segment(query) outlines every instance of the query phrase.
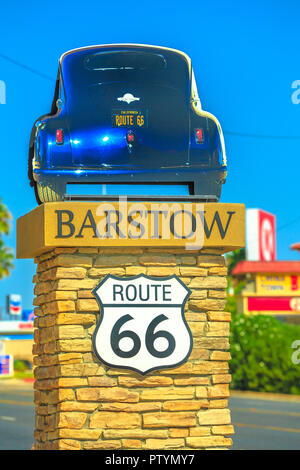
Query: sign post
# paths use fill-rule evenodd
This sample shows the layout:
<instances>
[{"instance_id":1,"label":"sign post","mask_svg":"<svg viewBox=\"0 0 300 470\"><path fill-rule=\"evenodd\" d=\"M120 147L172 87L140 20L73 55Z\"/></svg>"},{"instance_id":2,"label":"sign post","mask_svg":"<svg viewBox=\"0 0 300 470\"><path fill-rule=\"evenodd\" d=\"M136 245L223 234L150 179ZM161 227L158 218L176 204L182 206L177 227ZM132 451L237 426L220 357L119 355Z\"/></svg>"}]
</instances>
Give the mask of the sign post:
<instances>
[{"instance_id":1,"label":"sign post","mask_svg":"<svg viewBox=\"0 0 300 470\"><path fill-rule=\"evenodd\" d=\"M4 355L5 353L5 342L2 340L0 340L0 355Z\"/></svg>"},{"instance_id":2,"label":"sign post","mask_svg":"<svg viewBox=\"0 0 300 470\"><path fill-rule=\"evenodd\" d=\"M11 295L7 295L7 313L10 315L15 316L20 316L22 312L22 299L21 295L17 294L9 294Z\"/></svg>"}]
</instances>

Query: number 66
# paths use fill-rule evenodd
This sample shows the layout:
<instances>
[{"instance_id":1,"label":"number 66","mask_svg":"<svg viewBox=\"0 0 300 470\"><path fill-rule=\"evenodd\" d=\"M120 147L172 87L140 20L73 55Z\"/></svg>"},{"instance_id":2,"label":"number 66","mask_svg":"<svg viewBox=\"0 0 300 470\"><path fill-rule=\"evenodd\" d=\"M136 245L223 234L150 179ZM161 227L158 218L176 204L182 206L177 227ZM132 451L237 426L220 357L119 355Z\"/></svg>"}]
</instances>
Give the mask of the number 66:
<instances>
[{"instance_id":1,"label":"number 66","mask_svg":"<svg viewBox=\"0 0 300 470\"><path fill-rule=\"evenodd\" d=\"M123 358L130 358L138 354L141 347L141 341L138 335L134 332L130 330L126 330L120 333L121 327L127 322L133 319L132 315L126 314L119 319L115 324L111 332L111 347L115 354ZM153 319L146 330L145 339L146 348L151 355L158 358L164 358L170 356L173 352L175 348L175 338L167 331L163 330L153 333L158 324L169 318L162 314ZM119 342L126 337L132 338L133 346L130 351L124 351L120 349ZM163 351L158 351L154 346L154 342L159 338L165 338L168 342L168 347Z\"/></svg>"}]
</instances>

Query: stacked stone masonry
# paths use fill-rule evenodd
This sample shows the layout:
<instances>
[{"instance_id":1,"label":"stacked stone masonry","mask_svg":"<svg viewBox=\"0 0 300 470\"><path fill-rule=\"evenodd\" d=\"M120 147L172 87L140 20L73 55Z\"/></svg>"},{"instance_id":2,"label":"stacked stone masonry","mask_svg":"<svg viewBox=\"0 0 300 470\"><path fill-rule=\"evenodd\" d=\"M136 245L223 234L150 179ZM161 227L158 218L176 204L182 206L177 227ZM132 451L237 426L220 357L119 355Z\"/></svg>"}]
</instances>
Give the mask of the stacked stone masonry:
<instances>
[{"instance_id":1,"label":"stacked stone masonry","mask_svg":"<svg viewBox=\"0 0 300 470\"><path fill-rule=\"evenodd\" d=\"M225 312L227 273L223 256L210 250L188 251L181 249L137 248L56 248L36 258L37 272L33 280L35 284L35 307L34 359L36 420L34 449L66 450L119 449L228 449L233 442L229 436L234 433L228 406L230 376L228 372L230 313ZM167 276L175 274L193 291L185 307L185 315L193 336L194 347L186 363L176 368L150 372L144 377L132 371L109 368L100 363L92 350L92 336L99 317L99 307L92 290L108 273L118 276L131 276L144 273L150 276Z\"/></svg>"}]
</instances>

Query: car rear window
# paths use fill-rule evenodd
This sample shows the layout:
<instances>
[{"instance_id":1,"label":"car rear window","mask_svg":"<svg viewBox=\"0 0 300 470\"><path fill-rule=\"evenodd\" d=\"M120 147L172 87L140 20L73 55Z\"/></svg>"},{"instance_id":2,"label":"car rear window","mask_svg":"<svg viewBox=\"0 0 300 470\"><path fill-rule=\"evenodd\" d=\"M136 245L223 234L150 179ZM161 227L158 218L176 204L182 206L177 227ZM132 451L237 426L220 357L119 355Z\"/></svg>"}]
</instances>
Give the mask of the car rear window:
<instances>
[{"instance_id":1,"label":"car rear window","mask_svg":"<svg viewBox=\"0 0 300 470\"><path fill-rule=\"evenodd\" d=\"M84 94L87 96L91 87L100 85L114 86L118 83L128 86L132 84L140 85L146 87L161 86L175 89L185 96L185 99L189 99L190 90L189 77L189 69L188 64L183 55L169 50L139 50L117 49L105 51L97 49L88 51L83 49L65 56L62 63L62 73L67 96L71 94L73 99L77 99Z\"/></svg>"},{"instance_id":2,"label":"car rear window","mask_svg":"<svg viewBox=\"0 0 300 470\"><path fill-rule=\"evenodd\" d=\"M97 53L90 55L84 59L84 66L89 70L99 71L120 70L139 70L158 71L167 68L167 63L165 58L161 54L147 53L131 51L118 51L114 52Z\"/></svg>"}]
</instances>

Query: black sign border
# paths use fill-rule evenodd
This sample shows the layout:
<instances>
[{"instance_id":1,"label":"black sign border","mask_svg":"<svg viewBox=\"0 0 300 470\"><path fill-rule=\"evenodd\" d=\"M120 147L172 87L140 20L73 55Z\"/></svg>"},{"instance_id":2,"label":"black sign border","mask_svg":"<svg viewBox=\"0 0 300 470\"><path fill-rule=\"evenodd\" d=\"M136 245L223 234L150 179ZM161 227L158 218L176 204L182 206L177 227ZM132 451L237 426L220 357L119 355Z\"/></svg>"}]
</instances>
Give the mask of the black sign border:
<instances>
[{"instance_id":1,"label":"black sign border","mask_svg":"<svg viewBox=\"0 0 300 470\"><path fill-rule=\"evenodd\" d=\"M119 369L130 370L138 373L139 375L144 376L149 373L155 370L173 369L176 367L178 367L186 362L192 351L193 347L193 337L190 328L184 315L185 304L186 304L188 298L191 294L192 290L186 286L182 280L175 274L165 277L160 277L148 276L142 273L135 276L124 277L116 276L110 274L106 275L104 279L92 290L92 292L96 299L100 309L100 319L97 324L94 332L92 338L93 351L100 362L109 367L115 369ZM99 328L100 328L103 318L103 312L104 308L100 298L96 293L96 292L100 287L103 284L110 278L115 280L128 281L138 279L142 277L149 280L158 281L158 280L165 281L175 279L184 287L187 292L185 297L182 303L181 311L182 319L187 329L188 333L190 337L190 346L189 350L184 358L179 362L172 365L159 366L154 367L143 372L139 370L132 367L124 366L117 366L109 363L102 359L96 348L96 336Z\"/></svg>"}]
</instances>

